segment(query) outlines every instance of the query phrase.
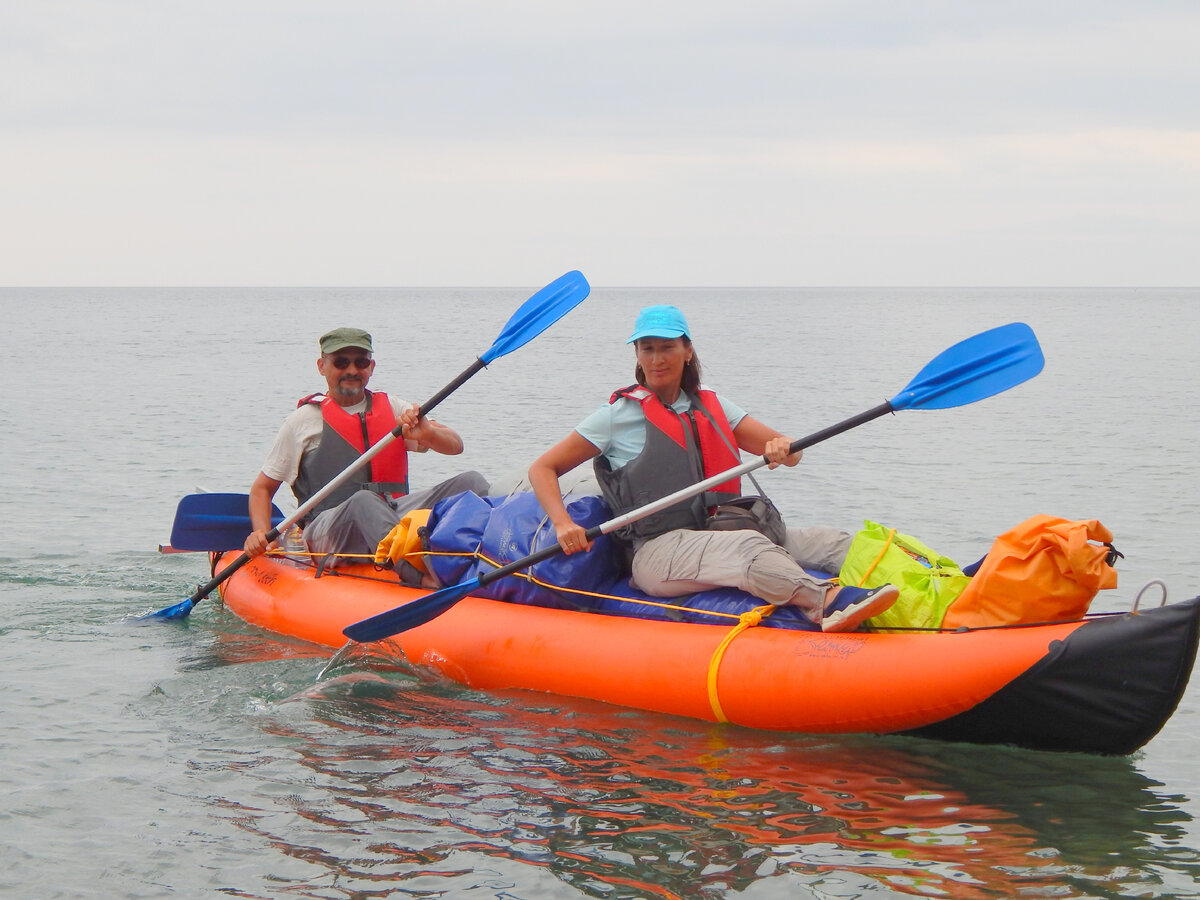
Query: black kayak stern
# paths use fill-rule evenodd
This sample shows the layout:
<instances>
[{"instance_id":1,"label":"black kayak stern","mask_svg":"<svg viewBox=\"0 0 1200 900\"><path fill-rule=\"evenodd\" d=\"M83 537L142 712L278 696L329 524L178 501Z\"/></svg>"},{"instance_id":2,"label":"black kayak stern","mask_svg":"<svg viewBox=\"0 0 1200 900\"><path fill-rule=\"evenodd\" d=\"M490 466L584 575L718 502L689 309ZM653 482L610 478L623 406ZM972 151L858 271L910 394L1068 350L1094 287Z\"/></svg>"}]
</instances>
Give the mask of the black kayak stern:
<instances>
[{"instance_id":1,"label":"black kayak stern","mask_svg":"<svg viewBox=\"0 0 1200 900\"><path fill-rule=\"evenodd\" d=\"M1189 600L1138 612L1094 616L1065 639L1052 642L1044 658L992 696L966 712L905 734L942 740L1014 745L1031 749L1126 755L1145 745L1173 714L1187 685L1194 664L1200 632L1200 596Z\"/></svg>"}]
</instances>

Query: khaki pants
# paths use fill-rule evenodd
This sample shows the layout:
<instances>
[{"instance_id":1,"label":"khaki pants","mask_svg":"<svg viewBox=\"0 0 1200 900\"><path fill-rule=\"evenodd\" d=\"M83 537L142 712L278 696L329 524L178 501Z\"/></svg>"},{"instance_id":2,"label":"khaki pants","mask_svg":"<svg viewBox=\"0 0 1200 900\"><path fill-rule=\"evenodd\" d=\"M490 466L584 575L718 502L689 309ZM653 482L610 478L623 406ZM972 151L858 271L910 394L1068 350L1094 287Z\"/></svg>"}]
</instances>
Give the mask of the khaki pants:
<instances>
[{"instance_id":1,"label":"khaki pants","mask_svg":"<svg viewBox=\"0 0 1200 900\"><path fill-rule=\"evenodd\" d=\"M432 487L398 498L386 498L372 491L358 491L341 504L317 515L304 530L304 536L310 551L319 554L354 554L359 557L337 557L331 561L332 566L363 562L362 556L373 556L378 544L407 513L415 509L430 508L440 500L465 491L471 491L482 496L487 494L489 485L485 478L477 472L469 471L454 476Z\"/></svg>"},{"instance_id":2,"label":"khaki pants","mask_svg":"<svg viewBox=\"0 0 1200 900\"><path fill-rule=\"evenodd\" d=\"M675 597L719 587L736 587L775 605L794 604L817 625L821 621L827 592L833 583L808 574L800 565L835 573L839 571L852 539L850 534L831 527L813 526L802 528L788 528L787 549L776 545L759 532L751 530L711 531L676 530L649 540L635 553L632 566L632 583L650 596Z\"/></svg>"}]
</instances>

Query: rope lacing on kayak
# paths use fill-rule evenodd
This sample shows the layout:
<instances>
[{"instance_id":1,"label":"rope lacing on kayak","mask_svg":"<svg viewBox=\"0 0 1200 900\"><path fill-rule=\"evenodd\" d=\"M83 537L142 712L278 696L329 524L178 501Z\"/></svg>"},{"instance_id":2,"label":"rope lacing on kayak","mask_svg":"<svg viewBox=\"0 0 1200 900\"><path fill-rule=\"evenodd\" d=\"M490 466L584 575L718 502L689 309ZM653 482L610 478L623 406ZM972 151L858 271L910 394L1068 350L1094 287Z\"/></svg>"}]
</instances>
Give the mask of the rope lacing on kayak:
<instances>
[{"instance_id":1,"label":"rope lacing on kayak","mask_svg":"<svg viewBox=\"0 0 1200 900\"><path fill-rule=\"evenodd\" d=\"M778 607L771 605L765 605L738 615L739 623L726 634L714 652L709 663L706 682L709 702L717 722L725 723L729 721L724 712L719 700L717 680L720 666L727 648L740 633L747 629L758 625Z\"/></svg>"},{"instance_id":2,"label":"rope lacing on kayak","mask_svg":"<svg viewBox=\"0 0 1200 900\"><path fill-rule=\"evenodd\" d=\"M540 579L528 572L514 572L509 577L520 578L554 593L617 601L694 615L705 615L720 619L739 620L743 617L736 613L699 609L663 601L649 600L557 585ZM421 556L454 557L478 559L496 568L501 568L504 564L477 550L473 552L457 551L423 551ZM277 549L267 551L266 555L278 558L299 557L322 558L331 554L310 552L289 552ZM373 563L375 557L369 554L337 553L338 558L360 558L365 563ZM347 575L335 569L327 569L326 575ZM600 612L581 605L580 610L596 613ZM308 566L316 565L310 560L297 560ZM374 565L379 572L389 567Z\"/></svg>"},{"instance_id":3,"label":"rope lacing on kayak","mask_svg":"<svg viewBox=\"0 0 1200 900\"><path fill-rule=\"evenodd\" d=\"M602 592L560 586L540 579L528 572L515 572L511 576L520 578L538 586L553 592L625 602L692 614L698 613L715 617L740 621L742 615L726 612L698 609L662 601L649 600L610 594ZM442 555L464 555L474 557L498 569L505 564L489 558L486 554L477 551L469 554L438 554Z\"/></svg>"},{"instance_id":4,"label":"rope lacing on kayak","mask_svg":"<svg viewBox=\"0 0 1200 900\"><path fill-rule=\"evenodd\" d=\"M294 558L302 557L311 559L316 558L322 558L333 554L325 552L289 550L281 548L273 548L265 551L264 555L274 558ZM338 557L355 558L360 558L365 562L373 561L374 556L370 554L346 553L336 553Z\"/></svg>"},{"instance_id":5,"label":"rope lacing on kayak","mask_svg":"<svg viewBox=\"0 0 1200 900\"><path fill-rule=\"evenodd\" d=\"M738 636L749 628L756 627L779 607L769 604L758 607L740 614L698 609L665 602L618 596L595 591L563 587L546 582L527 572L516 572L514 576L552 591L604 599L610 599L694 614L698 613L724 619L737 619L736 624L725 634L710 658L706 678L707 695L715 720L725 724L729 721L720 702L718 686L719 670L727 650ZM470 553L428 551L423 555L454 556L476 558L499 569L503 564L478 551ZM304 553L287 553L280 551L268 551L268 555L279 556L318 556L324 554ZM373 561L375 557L362 554L338 554L342 556L363 557ZM337 570L331 570L329 574L335 574Z\"/></svg>"},{"instance_id":6,"label":"rope lacing on kayak","mask_svg":"<svg viewBox=\"0 0 1200 900\"><path fill-rule=\"evenodd\" d=\"M869 627L870 631L881 633L913 633L944 634L1036 628L1052 625L1072 624L1092 620L1122 616L1128 613L1092 611L1075 618L989 625L961 626L953 628L930 626L908 626L890 625ZM511 577L519 577L555 593L585 596L653 607L694 616L701 615L720 619L739 620L738 631L742 616L754 615L754 610L741 614L702 609L663 602L559 586L539 579L526 573L512 573ZM498 568L502 565L478 552L424 551L423 556L462 557L480 559ZM290 553L280 550L269 550L266 555L276 557L300 556L325 557L330 554L306 553ZM336 569L326 569L323 574L360 578L369 576L341 572ZM368 554L343 554L338 557L358 557L369 563L373 563L374 557ZM598 614L606 612L581 606L578 610ZM315 568L316 564L310 561L295 560ZM1153 580L1142 589L1142 593L1152 584L1162 584ZM377 571L385 571L385 567L376 565ZM220 553L213 556L214 570L216 560Z\"/></svg>"},{"instance_id":7,"label":"rope lacing on kayak","mask_svg":"<svg viewBox=\"0 0 1200 900\"><path fill-rule=\"evenodd\" d=\"M738 614L696 609L658 601L641 600L637 598L617 597L605 593L560 587L543 581L527 572L513 573L533 584L552 590L606 599L612 599L692 613L699 612L728 619L737 618L737 624L727 632L710 658L706 680L708 698L715 718L719 723L729 722L720 703L717 683L719 669L726 651L736 637L749 628L757 626L778 607L769 604ZM504 565L477 551L472 555L497 568Z\"/></svg>"}]
</instances>

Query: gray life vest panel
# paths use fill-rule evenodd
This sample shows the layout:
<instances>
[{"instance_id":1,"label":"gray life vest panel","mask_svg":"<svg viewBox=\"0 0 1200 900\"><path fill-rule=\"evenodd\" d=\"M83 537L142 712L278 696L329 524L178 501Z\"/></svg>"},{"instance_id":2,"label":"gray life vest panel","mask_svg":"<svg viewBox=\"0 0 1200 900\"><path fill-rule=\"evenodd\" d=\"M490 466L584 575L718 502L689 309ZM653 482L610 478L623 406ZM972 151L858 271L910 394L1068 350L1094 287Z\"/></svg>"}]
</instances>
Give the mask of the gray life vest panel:
<instances>
[{"instance_id":1,"label":"gray life vest panel","mask_svg":"<svg viewBox=\"0 0 1200 900\"><path fill-rule=\"evenodd\" d=\"M682 446L647 416L645 444L639 456L615 470L603 455L596 457L593 466L603 496L616 517L699 482L707 477L736 465L739 461L730 449L713 441L708 442L713 472L706 473L699 428L731 430L715 395L705 392L710 398L704 409L715 409L710 420L692 397L692 409L682 416L667 409L669 414L682 420L684 442ZM667 509L630 523L613 532L614 536L636 548L649 539L676 529L704 529L709 509L739 495L725 491L709 491L682 501ZM613 401L622 396L641 403L661 403L655 398L646 398L641 392L651 393L638 386L614 393Z\"/></svg>"},{"instance_id":2,"label":"gray life vest panel","mask_svg":"<svg viewBox=\"0 0 1200 900\"><path fill-rule=\"evenodd\" d=\"M387 395L377 392L367 392L367 407L363 414L347 414L325 402L322 394L311 395L300 402L321 404L323 427L320 441L316 449L302 457L297 478L291 487L298 503L302 504L351 465L375 442L395 425L395 418ZM305 518L305 523L321 512L339 505L357 491L366 489L388 496L401 496L408 493L407 468L407 451L402 439L396 439L367 464L354 472L350 478L319 503ZM372 481L376 470L402 476L404 480ZM340 432L328 416L340 414L342 430ZM349 437L351 423L358 432Z\"/></svg>"}]
</instances>

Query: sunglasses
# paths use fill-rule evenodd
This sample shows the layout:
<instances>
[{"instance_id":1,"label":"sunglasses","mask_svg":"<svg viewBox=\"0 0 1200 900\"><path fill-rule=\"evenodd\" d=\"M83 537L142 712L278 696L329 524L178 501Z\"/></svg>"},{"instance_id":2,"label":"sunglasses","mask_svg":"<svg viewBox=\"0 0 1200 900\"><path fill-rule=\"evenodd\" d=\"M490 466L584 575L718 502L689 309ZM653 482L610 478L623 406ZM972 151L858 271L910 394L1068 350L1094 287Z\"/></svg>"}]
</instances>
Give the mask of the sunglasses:
<instances>
[{"instance_id":1,"label":"sunglasses","mask_svg":"<svg viewBox=\"0 0 1200 900\"><path fill-rule=\"evenodd\" d=\"M330 360L333 366L338 370L346 370L352 363L358 370L364 370L370 367L373 363L373 359L366 356L358 356L353 358L344 356L338 356Z\"/></svg>"}]
</instances>

